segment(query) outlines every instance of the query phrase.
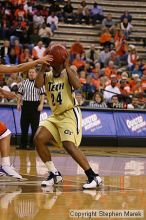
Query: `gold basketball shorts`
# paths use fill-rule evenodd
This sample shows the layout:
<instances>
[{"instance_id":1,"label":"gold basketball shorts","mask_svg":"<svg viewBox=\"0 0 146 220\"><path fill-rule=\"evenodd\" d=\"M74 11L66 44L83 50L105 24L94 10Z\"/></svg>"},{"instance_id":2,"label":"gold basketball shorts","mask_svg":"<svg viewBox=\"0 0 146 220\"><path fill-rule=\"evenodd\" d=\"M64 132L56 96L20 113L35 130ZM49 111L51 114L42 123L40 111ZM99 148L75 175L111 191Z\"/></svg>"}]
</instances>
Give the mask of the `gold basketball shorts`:
<instances>
[{"instance_id":1,"label":"gold basketball shorts","mask_svg":"<svg viewBox=\"0 0 146 220\"><path fill-rule=\"evenodd\" d=\"M62 147L62 142L67 141L73 142L77 148L79 146L81 141L82 135L82 118L81 111L79 107L74 107L73 109L66 111L63 113L59 115L53 115L53 114L46 119L40 122L40 126L44 127L49 130L49 131L52 135L54 139L54 140L51 141L55 146Z\"/></svg>"}]
</instances>

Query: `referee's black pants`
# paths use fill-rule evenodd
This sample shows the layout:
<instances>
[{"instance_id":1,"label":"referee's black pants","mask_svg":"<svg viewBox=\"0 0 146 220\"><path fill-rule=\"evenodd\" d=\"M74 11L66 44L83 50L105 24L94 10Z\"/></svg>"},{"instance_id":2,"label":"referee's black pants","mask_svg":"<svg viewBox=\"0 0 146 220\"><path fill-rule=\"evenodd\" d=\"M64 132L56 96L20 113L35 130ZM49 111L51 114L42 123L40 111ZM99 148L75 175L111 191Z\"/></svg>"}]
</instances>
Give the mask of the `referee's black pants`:
<instances>
[{"instance_id":1,"label":"referee's black pants","mask_svg":"<svg viewBox=\"0 0 146 220\"><path fill-rule=\"evenodd\" d=\"M29 145L29 147L33 148L33 139L37 129L39 125L40 116L40 112L38 111L38 107L40 103L39 101L23 101L21 116L20 122L21 128L21 142L20 146L23 148L27 148L28 140L28 136L29 126L31 126L31 135Z\"/></svg>"}]
</instances>

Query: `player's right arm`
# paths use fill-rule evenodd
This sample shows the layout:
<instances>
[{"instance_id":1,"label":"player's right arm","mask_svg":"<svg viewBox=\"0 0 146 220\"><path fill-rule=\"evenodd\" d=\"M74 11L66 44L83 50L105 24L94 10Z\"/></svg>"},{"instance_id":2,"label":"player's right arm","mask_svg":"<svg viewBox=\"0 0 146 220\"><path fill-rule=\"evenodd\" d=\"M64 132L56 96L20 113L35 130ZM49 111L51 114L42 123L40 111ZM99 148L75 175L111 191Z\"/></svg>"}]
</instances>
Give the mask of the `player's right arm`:
<instances>
[{"instance_id":1,"label":"player's right arm","mask_svg":"<svg viewBox=\"0 0 146 220\"><path fill-rule=\"evenodd\" d=\"M41 58L34 61L29 62L20 64L15 66L10 66L0 65L0 73L14 73L26 71L34 67L38 64L50 64L51 60L52 62L52 57L47 55L47 56Z\"/></svg>"},{"instance_id":2,"label":"player's right arm","mask_svg":"<svg viewBox=\"0 0 146 220\"><path fill-rule=\"evenodd\" d=\"M37 75L36 79L35 80L35 86L36 88L40 88L45 84L44 75L46 68L46 64L43 64L38 74Z\"/></svg>"}]
</instances>

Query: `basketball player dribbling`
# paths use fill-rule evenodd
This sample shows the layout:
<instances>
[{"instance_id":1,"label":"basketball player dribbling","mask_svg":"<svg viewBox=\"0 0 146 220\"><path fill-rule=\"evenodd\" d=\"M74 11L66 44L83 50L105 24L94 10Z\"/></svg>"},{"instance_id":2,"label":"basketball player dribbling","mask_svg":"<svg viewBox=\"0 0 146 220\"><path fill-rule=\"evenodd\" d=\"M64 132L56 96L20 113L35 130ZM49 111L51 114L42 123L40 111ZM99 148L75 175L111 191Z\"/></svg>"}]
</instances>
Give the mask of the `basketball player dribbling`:
<instances>
[{"instance_id":1,"label":"basketball player dribbling","mask_svg":"<svg viewBox=\"0 0 146 220\"><path fill-rule=\"evenodd\" d=\"M83 185L83 189L94 189L102 183L100 176L93 171L84 155L78 147L80 144L82 135L81 116L81 112L76 101L74 93L74 89L80 89L81 85L77 75L76 68L75 66L69 66L69 58L65 59L65 63L54 67L49 72L45 73L46 65L43 65L36 79L36 87L39 88L45 84L46 92L49 105L52 111L52 115L45 120L41 122L34 139L34 143L36 147L38 153L40 157L45 164L48 169L49 175L47 179L42 182L42 186L51 186L58 183L62 181L63 179L60 173L56 168L51 158L50 150L47 147L48 142L50 142L56 146L63 147L71 156L83 169L89 181Z\"/></svg>"},{"instance_id":2,"label":"basketball player dribbling","mask_svg":"<svg viewBox=\"0 0 146 220\"><path fill-rule=\"evenodd\" d=\"M16 172L16 171L12 165L11 167L10 158L10 143L11 133L10 131L3 122L0 121L0 145L1 161L0 172L0 176L5 176L3 175L14 177L18 179L22 179L22 176ZM52 58L47 56L40 59L33 61L29 62L14 66L10 66L0 65L0 73L14 73L24 71L26 71L32 68L38 64L49 64L50 61L52 61ZM13 93L5 91L4 90L0 88L0 97L11 98L17 98L17 96Z\"/></svg>"}]
</instances>

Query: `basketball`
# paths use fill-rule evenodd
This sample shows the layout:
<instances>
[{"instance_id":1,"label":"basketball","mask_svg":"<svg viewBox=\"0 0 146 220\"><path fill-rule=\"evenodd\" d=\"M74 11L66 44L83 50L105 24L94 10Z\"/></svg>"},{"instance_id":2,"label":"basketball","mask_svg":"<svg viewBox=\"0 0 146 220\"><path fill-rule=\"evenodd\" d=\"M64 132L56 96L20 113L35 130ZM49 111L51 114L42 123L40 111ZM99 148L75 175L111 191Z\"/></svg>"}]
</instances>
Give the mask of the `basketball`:
<instances>
[{"instance_id":1,"label":"basketball","mask_svg":"<svg viewBox=\"0 0 146 220\"><path fill-rule=\"evenodd\" d=\"M64 63L66 58L67 58L67 51L65 47L63 45L59 44L54 44L50 46L49 50L49 54L53 56L53 61L51 62L51 66L54 67L55 67Z\"/></svg>"}]
</instances>

